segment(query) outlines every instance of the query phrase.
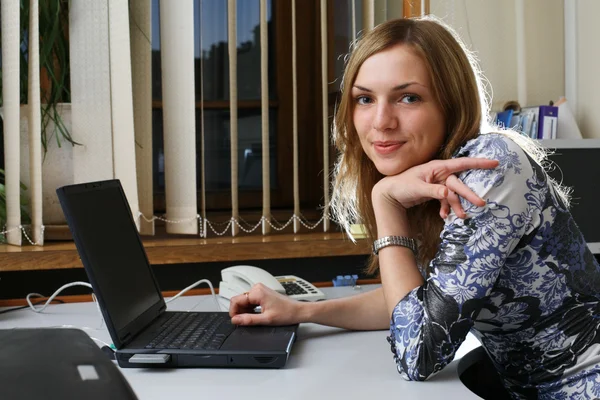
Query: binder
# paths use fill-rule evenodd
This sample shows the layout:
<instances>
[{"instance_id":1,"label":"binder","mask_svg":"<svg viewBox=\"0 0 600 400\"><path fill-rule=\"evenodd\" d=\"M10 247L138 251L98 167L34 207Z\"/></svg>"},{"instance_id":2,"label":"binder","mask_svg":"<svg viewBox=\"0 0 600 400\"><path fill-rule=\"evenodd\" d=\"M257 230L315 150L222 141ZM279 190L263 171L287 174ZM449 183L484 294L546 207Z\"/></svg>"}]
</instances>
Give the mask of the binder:
<instances>
[{"instance_id":1,"label":"binder","mask_svg":"<svg viewBox=\"0 0 600 400\"><path fill-rule=\"evenodd\" d=\"M529 137L533 139L537 139L538 135L539 106L533 107L526 107L521 109L521 115L523 116L522 131L521 131L524 135Z\"/></svg>"},{"instance_id":2,"label":"binder","mask_svg":"<svg viewBox=\"0 0 600 400\"><path fill-rule=\"evenodd\" d=\"M539 117L538 130L537 139L555 139L557 130L558 120L558 107L554 106L546 106L542 105L544 106L539 106Z\"/></svg>"},{"instance_id":3,"label":"binder","mask_svg":"<svg viewBox=\"0 0 600 400\"><path fill-rule=\"evenodd\" d=\"M502 128L510 128L510 124L513 114L513 109L510 109L497 113L497 124Z\"/></svg>"}]
</instances>

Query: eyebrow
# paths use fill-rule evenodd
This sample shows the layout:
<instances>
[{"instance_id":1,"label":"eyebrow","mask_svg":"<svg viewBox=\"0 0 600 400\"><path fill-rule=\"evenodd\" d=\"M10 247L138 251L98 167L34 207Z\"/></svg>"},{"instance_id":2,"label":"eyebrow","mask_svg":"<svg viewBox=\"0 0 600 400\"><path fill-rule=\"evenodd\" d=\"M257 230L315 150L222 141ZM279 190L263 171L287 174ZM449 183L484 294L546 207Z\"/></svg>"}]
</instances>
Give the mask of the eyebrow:
<instances>
[{"instance_id":1,"label":"eyebrow","mask_svg":"<svg viewBox=\"0 0 600 400\"><path fill-rule=\"evenodd\" d=\"M414 81L412 81L394 87L393 86L392 91L396 91L403 90L412 85L416 85L415 84L419 85L420 84ZM369 89L358 85L354 85L353 87L366 92L371 92L373 91Z\"/></svg>"}]
</instances>

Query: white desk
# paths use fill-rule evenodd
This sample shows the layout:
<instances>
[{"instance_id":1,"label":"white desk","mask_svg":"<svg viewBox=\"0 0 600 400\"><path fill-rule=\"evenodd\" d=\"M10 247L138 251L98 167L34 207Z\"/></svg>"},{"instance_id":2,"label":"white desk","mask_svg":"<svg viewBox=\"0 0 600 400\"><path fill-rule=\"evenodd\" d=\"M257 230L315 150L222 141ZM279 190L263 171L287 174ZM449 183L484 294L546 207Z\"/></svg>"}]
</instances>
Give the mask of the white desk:
<instances>
[{"instance_id":1,"label":"white desk","mask_svg":"<svg viewBox=\"0 0 600 400\"><path fill-rule=\"evenodd\" d=\"M453 399L479 399L460 382L456 372L457 360L480 343L470 335L459 350L455 360L437 375L427 382L408 382L402 379L396 371L389 345L386 340L387 331L353 332L311 324L301 324L298 333L298 338L286 367L278 370L234 369L121 369L140 400L153 399L174 399L183 398L263 400L272 399L360 399L385 398L429 399L442 397L446 400ZM50 306L40 315L28 309L0 314L0 330L18 327L57 327L65 325L81 328L92 337L111 343L110 336L101 321L100 315L94 303L74 303ZM214 311L216 307L213 300L208 296L181 297L169 304L169 310L189 310ZM329 298L353 295L377 286L369 286L356 291L351 288L327 288L323 290Z\"/></svg>"}]
</instances>

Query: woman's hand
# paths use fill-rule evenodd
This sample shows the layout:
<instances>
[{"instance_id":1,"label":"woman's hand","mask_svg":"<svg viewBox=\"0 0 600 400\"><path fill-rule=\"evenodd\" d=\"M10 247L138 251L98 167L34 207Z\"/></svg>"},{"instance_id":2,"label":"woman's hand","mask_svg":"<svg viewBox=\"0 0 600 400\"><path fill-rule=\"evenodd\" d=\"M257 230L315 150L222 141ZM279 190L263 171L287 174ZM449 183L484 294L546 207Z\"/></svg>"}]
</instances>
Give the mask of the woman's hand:
<instances>
[{"instance_id":1,"label":"woman's hand","mask_svg":"<svg viewBox=\"0 0 600 400\"><path fill-rule=\"evenodd\" d=\"M301 311L304 304L278 293L262 284L258 283L252 287L250 291L246 294L238 295L232 298L230 304L229 314L232 319L232 323L238 325L290 325L302 322L301 317ZM261 314L254 313L254 309L259 305L261 308Z\"/></svg>"},{"instance_id":2,"label":"woman's hand","mask_svg":"<svg viewBox=\"0 0 600 400\"><path fill-rule=\"evenodd\" d=\"M499 161L481 158L469 158L468 157L444 160L434 160L424 164L413 167L397 175L385 177L376 184L372 192L374 207L379 199L389 203L407 209L431 199L437 199L441 202L440 217L446 218L451 208L459 218L465 218L466 214L460 203L459 196L477 206L485 206L485 201L478 196L453 174L471 169L488 169L495 168Z\"/></svg>"}]
</instances>

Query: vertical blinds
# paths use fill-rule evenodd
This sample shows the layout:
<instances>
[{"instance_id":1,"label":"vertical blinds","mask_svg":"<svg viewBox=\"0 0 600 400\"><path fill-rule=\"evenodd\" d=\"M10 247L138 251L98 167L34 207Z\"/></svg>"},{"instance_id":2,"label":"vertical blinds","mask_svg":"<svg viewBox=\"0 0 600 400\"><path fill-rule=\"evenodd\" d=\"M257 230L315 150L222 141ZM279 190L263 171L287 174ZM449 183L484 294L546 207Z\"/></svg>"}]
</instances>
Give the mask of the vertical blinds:
<instances>
[{"instance_id":1,"label":"vertical blinds","mask_svg":"<svg viewBox=\"0 0 600 400\"><path fill-rule=\"evenodd\" d=\"M29 145L29 154L30 168L29 168L31 192L31 236L30 240L36 244L43 245L42 198L42 163L40 93L40 79L39 42L35 40L30 40L29 46L28 95L29 106L28 111ZM30 0L29 34L33 37L39 37L39 7L38 0Z\"/></svg>"},{"instance_id":2,"label":"vertical blinds","mask_svg":"<svg viewBox=\"0 0 600 400\"><path fill-rule=\"evenodd\" d=\"M162 72L163 123L165 181L166 191L166 227L168 233L193 234L198 233L196 190L196 142L194 76L194 17L192 0L182 0L178 1L160 0L160 9L161 68Z\"/></svg>"},{"instance_id":3,"label":"vertical blinds","mask_svg":"<svg viewBox=\"0 0 600 400\"><path fill-rule=\"evenodd\" d=\"M130 23L132 88L133 94L133 108L135 135L135 154L139 203L139 208L142 215L147 216L154 214L152 163L152 106L151 73L151 3L146 0L130 0L131 25ZM140 233L146 235L155 235L154 219L140 219Z\"/></svg>"},{"instance_id":4,"label":"vertical blinds","mask_svg":"<svg viewBox=\"0 0 600 400\"><path fill-rule=\"evenodd\" d=\"M20 71L19 61L20 53L20 35L19 0L4 0L1 3L2 57L3 107L4 139L5 178L6 208L6 224L5 233L7 242L16 245L21 245L21 229L19 186L20 160L20 135L19 77Z\"/></svg>"},{"instance_id":5,"label":"vertical blinds","mask_svg":"<svg viewBox=\"0 0 600 400\"><path fill-rule=\"evenodd\" d=\"M92 150L109 156L113 168L91 177L102 179L114 177L122 180L134 214L144 218L138 221L141 234L154 234L154 221L158 218L166 222L167 233L208 235L209 227L217 236L227 233L215 229L207 219L206 202L206 163L203 65L200 61L200 108L196 103L194 64L194 11L201 17L203 0L199 0L199 10L194 10L194 0L160 1L160 27L166 216L153 217L151 51L151 0L82 0L71 4L71 43L73 110L73 138L80 138L80 132L91 130L96 132L84 148L74 151L74 157L86 158ZM232 236L262 228L262 234L269 234L272 228L280 230L293 222L293 232L299 232L302 225L311 228L302 217L300 194L297 46L297 1L291 0L292 147L293 215L287 223L276 223L271 214L269 69L268 0L259 0L261 157L262 193L262 216L258 224L248 229L241 224L239 205L238 80L237 0L227 0L227 14L230 160L231 176L231 217L227 225ZM9 244L21 244L21 226L19 206L19 0L2 0L2 65L7 207L7 225L5 231ZM39 98L39 46L33 39L30 43L29 112L32 235L30 241L42 245L43 235ZM321 97L322 127L323 187L322 224L324 232L330 229L329 208L330 120L332 112L329 103L331 81L329 58L333 17L328 15L329 0L319 0L320 81L321 93L315 93L315 99ZM370 30L377 23L406 14L407 1L381 0L349 0L351 40L357 37L357 18L361 18L362 31ZM37 12L31 12L30 31L36 38ZM410 3L410 7L422 11L427 7L419 1ZM89 53L91 41L101 50ZM198 34L201 48L204 34L201 30ZM93 170L97 167L91 161L86 167ZM197 193L201 193L200 210L197 203ZM32 11L39 0L31 0ZM200 179L195 175L200 162ZM87 179L76 175L75 182ZM132 67L123 69L123 62Z\"/></svg>"}]
</instances>

